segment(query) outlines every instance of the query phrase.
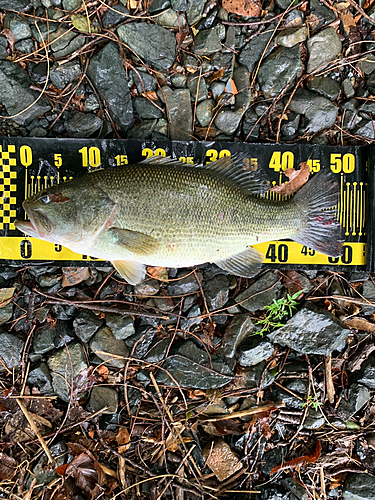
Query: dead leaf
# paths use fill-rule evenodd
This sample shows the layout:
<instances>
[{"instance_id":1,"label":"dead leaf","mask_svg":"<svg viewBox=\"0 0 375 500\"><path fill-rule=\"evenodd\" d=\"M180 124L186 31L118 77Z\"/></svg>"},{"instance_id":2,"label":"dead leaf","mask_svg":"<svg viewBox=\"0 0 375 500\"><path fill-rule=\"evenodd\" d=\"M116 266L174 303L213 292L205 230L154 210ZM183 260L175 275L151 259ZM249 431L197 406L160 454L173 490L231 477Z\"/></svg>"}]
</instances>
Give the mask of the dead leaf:
<instances>
[{"instance_id":1,"label":"dead leaf","mask_svg":"<svg viewBox=\"0 0 375 500\"><path fill-rule=\"evenodd\" d=\"M223 439L219 438L212 442L207 444L203 450L202 455L206 462L206 464L214 473L220 482L225 480L241 469L243 465L235 453L231 449L230 447Z\"/></svg>"},{"instance_id":2,"label":"dead leaf","mask_svg":"<svg viewBox=\"0 0 375 500\"><path fill-rule=\"evenodd\" d=\"M375 0L366 0L365 3L362 8L367 12L368 9L373 5Z\"/></svg>"},{"instance_id":3,"label":"dead leaf","mask_svg":"<svg viewBox=\"0 0 375 500\"><path fill-rule=\"evenodd\" d=\"M222 6L228 13L232 13L244 16L253 17L258 17L262 11L260 3L256 0L222 0Z\"/></svg>"},{"instance_id":4,"label":"dead leaf","mask_svg":"<svg viewBox=\"0 0 375 500\"><path fill-rule=\"evenodd\" d=\"M306 17L306 21L311 31L314 31L318 26L320 21L318 17L316 15L312 14L311 14Z\"/></svg>"},{"instance_id":5,"label":"dead leaf","mask_svg":"<svg viewBox=\"0 0 375 500\"><path fill-rule=\"evenodd\" d=\"M237 95L238 93L238 91L235 83L233 79L231 78L230 78L227 83L225 88L225 92L228 93L232 93L230 94Z\"/></svg>"},{"instance_id":6,"label":"dead leaf","mask_svg":"<svg viewBox=\"0 0 375 500\"><path fill-rule=\"evenodd\" d=\"M127 5L128 10L135 10L138 6L139 2L140 4L139 0L128 0Z\"/></svg>"},{"instance_id":7,"label":"dead leaf","mask_svg":"<svg viewBox=\"0 0 375 500\"><path fill-rule=\"evenodd\" d=\"M283 196L287 196L293 194L297 191L308 181L310 174L310 168L307 162L301 162L299 170L292 169L288 169L284 171L284 175L288 176L289 182L284 183L280 186L275 186L269 190L275 192Z\"/></svg>"},{"instance_id":8,"label":"dead leaf","mask_svg":"<svg viewBox=\"0 0 375 500\"><path fill-rule=\"evenodd\" d=\"M168 281L168 273L165 267L147 267L147 273L153 278L158 279L164 281Z\"/></svg>"},{"instance_id":9,"label":"dead leaf","mask_svg":"<svg viewBox=\"0 0 375 500\"><path fill-rule=\"evenodd\" d=\"M14 51L16 40L13 34L9 29L5 28L2 30L2 34L6 37L7 41L7 53L10 55L12 55Z\"/></svg>"},{"instance_id":10,"label":"dead leaf","mask_svg":"<svg viewBox=\"0 0 375 500\"><path fill-rule=\"evenodd\" d=\"M351 319L344 321L347 326L354 329L361 330L373 333L375 332L375 324L370 322L365 319L361 318L351 318Z\"/></svg>"},{"instance_id":11,"label":"dead leaf","mask_svg":"<svg viewBox=\"0 0 375 500\"><path fill-rule=\"evenodd\" d=\"M0 308L5 307L12 299L14 295L15 289L14 287L10 288L1 288L0 291Z\"/></svg>"},{"instance_id":12,"label":"dead leaf","mask_svg":"<svg viewBox=\"0 0 375 500\"><path fill-rule=\"evenodd\" d=\"M141 93L141 96L149 99L154 101L158 101L159 98L158 97L157 93L154 91L146 91L148 92Z\"/></svg>"},{"instance_id":13,"label":"dead leaf","mask_svg":"<svg viewBox=\"0 0 375 500\"><path fill-rule=\"evenodd\" d=\"M284 285L287 289L290 295L294 295L297 291L301 291L301 294L298 296L297 300L302 296L302 292L304 288L300 281L299 276L297 272L293 270L287 270L283 273L285 274Z\"/></svg>"},{"instance_id":14,"label":"dead leaf","mask_svg":"<svg viewBox=\"0 0 375 500\"><path fill-rule=\"evenodd\" d=\"M357 26L353 16L350 12L346 12L346 13L341 14L341 18L346 34L349 35L351 30L351 28L356 28L356 26Z\"/></svg>"},{"instance_id":15,"label":"dead leaf","mask_svg":"<svg viewBox=\"0 0 375 500\"><path fill-rule=\"evenodd\" d=\"M121 427L118 432L116 436L116 440L118 445L118 451L119 453L123 453L129 449L131 444L130 442L131 440L129 432L126 428Z\"/></svg>"},{"instance_id":16,"label":"dead leaf","mask_svg":"<svg viewBox=\"0 0 375 500\"><path fill-rule=\"evenodd\" d=\"M10 480L13 478L17 471L17 467L18 465L16 460L3 453L0 453L0 480L5 481Z\"/></svg>"},{"instance_id":17,"label":"dead leaf","mask_svg":"<svg viewBox=\"0 0 375 500\"><path fill-rule=\"evenodd\" d=\"M89 267L66 267L62 268L63 274L62 287L70 286L78 284L90 277Z\"/></svg>"},{"instance_id":18,"label":"dead leaf","mask_svg":"<svg viewBox=\"0 0 375 500\"><path fill-rule=\"evenodd\" d=\"M294 459L286 462L280 465L273 468L271 472L271 475L281 470L298 468L309 463L314 463L319 458L321 451L321 447L320 443L317 439L315 443L315 448L313 452Z\"/></svg>"},{"instance_id":19,"label":"dead leaf","mask_svg":"<svg viewBox=\"0 0 375 500\"><path fill-rule=\"evenodd\" d=\"M105 482L105 473L95 458L90 452L87 451L75 457L65 470L65 476L70 476L74 478L77 487L92 499L93 499L100 493L101 489Z\"/></svg>"},{"instance_id":20,"label":"dead leaf","mask_svg":"<svg viewBox=\"0 0 375 500\"><path fill-rule=\"evenodd\" d=\"M90 366L82 371L74 378L71 393L74 399L78 399L84 393L88 391L97 383L103 382L108 376L108 371L104 370L104 371L98 369L94 371L94 366Z\"/></svg>"}]
</instances>

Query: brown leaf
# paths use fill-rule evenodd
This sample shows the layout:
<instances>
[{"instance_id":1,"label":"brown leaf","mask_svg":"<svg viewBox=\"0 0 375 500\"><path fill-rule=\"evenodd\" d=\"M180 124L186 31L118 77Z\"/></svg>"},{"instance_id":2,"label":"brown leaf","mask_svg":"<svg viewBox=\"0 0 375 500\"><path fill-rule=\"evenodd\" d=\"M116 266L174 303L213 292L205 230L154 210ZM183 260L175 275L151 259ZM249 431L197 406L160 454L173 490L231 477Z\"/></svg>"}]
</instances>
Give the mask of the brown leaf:
<instances>
[{"instance_id":1,"label":"brown leaf","mask_svg":"<svg viewBox=\"0 0 375 500\"><path fill-rule=\"evenodd\" d=\"M126 428L121 427L118 432L116 436L116 440L119 447L118 448L118 453L122 453L126 451L130 448L130 442L131 440L129 432Z\"/></svg>"},{"instance_id":2,"label":"brown leaf","mask_svg":"<svg viewBox=\"0 0 375 500\"><path fill-rule=\"evenodd\" d=\"M220 482L225 480L243 467L242 463L237 456L231 449L229 445L222 439L219 438L212 442L207 444L202 451L202 455L206 462L206 464L214 473Z\"/></svg>"},{"instance_id":3,"label":"brown leaf","mask_svg":"<svg viewBox=\"0 0 375 500\"><path fill-rule=\"evenodd\" d=\"M87 267L67 267L63 268L62 267L63 275L62 285L63 287L75 285L82 282L90 277L89 268Z\"/></svg>"},{"instance_id":4,"label":"brown leaf","mask_svg":"<svg viewBox=\"0 0 375 500\"><path fill-rule=\"evenodd\" d=\"M284 272L285 276L284 285L287 289L290 295L294 295L297 291L301 291L304 289L303 285L302 285L297 272L293 270L287 270ZM300 299L301 295L297 297Z\"/></svg>"},{"instance_id":5,"label":"brown leaf","mask_svg":"<svg viewBox=\"0 0 375 500\"><path fill-rule=\"evenodd\" d=\"M10 54L8 55L12 55L14 51L16 40L13 34L9 29L5 28L4 28L2 32L2 34L6 37L7 41L7 52Z\"/></svg>"},{"instance_id":6,"label":"brown leaf","mask_svg":"<svg viewBox=\"0 0 375 500\"><path fill-rule=\"evenodd\" d=\"M351 319L344 321L347 326L354 329L361 330L373 333L375 332L375 324L370 322L365 319L361 318L351 318Z\"/></svg>"},{"instance_id":7,"label":"brown leaf","mask_svg":"<svg viewBox=\"0 0 375 500\"><path fill-rule=\"evenodd\" d=\"M3 453L0 453L0 480L5 481L10 480L13 478L17 471L16 469L18 464L16 460Z\"/></svg>"},{"instance_id":8,"label":"brown leaf","mask_svg":"<svg viewBox=\"0 0 375 500\"><path fill-rule=\"evenodd\" d=\"M346 12L341 15L341 19L346 33L348 35L350 34L351 28L356 28L357 25L353 16L350 12Z\"/></svg>"},{"instance_id":9,"label":"brown leaf","mask_svg":"<svg viewBox=\"0 0 375 500\"><path fill-rule=\"evenodd\" d=\"M244 16L253 17L258 17L261 12L261 7L260 3L256 0L222 0L222 6L228 13L232 13Z\"/></svg>"},{"instance_id":10,"label":"brown leaf","mask_svg":"<svg viewBox=\"0 0 375 500\"><path fill-rule=\"evenodd\" d=\"M168 279L168 273L165 267L147 267L147 273L153 278L167 281Z\"/></svg>"},{"instance_id":11,"label":"brown leaf","mask_svg":"<svg viewBox=\"0 0 375 500\"><path fill-rule=\"evenodd\" d=\"M100 491L100 487L104 485L105 481L105 474L97 461L90 452L85 452L75 457L65 470L65 476L71 476L75 479L76 486L92 499L94 499Z\"/></svg>"},{"instance_id":12,"label":"brown leaf","mask_svg":"<svg viewBox=\"0 0 375 500\"><path fill-rule=\"evenodd\" d=\"M78 399L84 393L91 389L96 383L103 382L108 376L108 369L101 373L99 369L94 371L94 366L89 366L88 368L83 370L75 377L73 381L73 385L71 393L74 399Z\"/></svg>"},{"instance_id":13,"label":"brown leaf","mask_svg":"<svg viewBox=\"0 0 375 500\"><path fill-rule=\"evenodd\" d=\"M271 472L271 475L276 472L281 470L290 469L294 469L300 467L309 463L314 463L319 458L321 451L321 447L320 442L316 439L315 448L312 453L308 454L302 456L286 462L280 465L273 468Z\"/></svg>"},{"instance_id":14,"label":"brown leaf","mask_svg":"<svg viewBox=\"0 0 375 500\"><path fill-rule=\"evenodd\" d=\"M212 73L210 76L205 79L207 84L211 84L214 80L219 79L223 76L224 72L224 68L221 68L221 69L217 71Z\"/></svg>"},{"instance_id":15,"label":"brown leaf","mask_svg":"<svg viewBox=\"0 0 375 500\"><path fill-rule=\"evenodd\" d=\"M276 186L270 189L270 191L273 191L283 196L287 196L293 194L297 191L308 181L310 174L310 168L307 162L300 162L300 170L290 169L285 170L284 174L289 178L289 182L285 183L280 186Z\"/></svg>"},{"instance_id":16,"label":"brown leaf","mask_svg":"<svg viewBox=\"0 0 375 500\"><path fill-rule=\"evenodd\" d=\"M154 91L148 91L140 94L142 95L140 96L147 98L151 100L158 101L159 98L158 97L157 93Z\"/></svg>"}]
</instances>

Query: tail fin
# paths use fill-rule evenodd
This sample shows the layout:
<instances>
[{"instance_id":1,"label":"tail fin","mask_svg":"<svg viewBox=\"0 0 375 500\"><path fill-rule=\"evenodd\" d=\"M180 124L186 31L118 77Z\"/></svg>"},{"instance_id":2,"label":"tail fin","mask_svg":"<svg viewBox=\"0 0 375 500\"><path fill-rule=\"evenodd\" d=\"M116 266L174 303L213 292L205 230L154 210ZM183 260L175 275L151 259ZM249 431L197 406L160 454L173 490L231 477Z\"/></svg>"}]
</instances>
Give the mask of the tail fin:
<instances>
[{"instance_id":1,"label":"tail fin","mask_svg":"<svg viewBox=\"0 0 375 500\"><path fill-rule=\"evenodd\" d=\"M342 252L342 243L341 226L337 219L337 206L339 198L339 187L337 182L329 169L324 169L312 177L296 194L294 199L301 211L301 223L296 235L293 240L329 256L336 257L340 256Z\"/></svg>"}]
</instances>

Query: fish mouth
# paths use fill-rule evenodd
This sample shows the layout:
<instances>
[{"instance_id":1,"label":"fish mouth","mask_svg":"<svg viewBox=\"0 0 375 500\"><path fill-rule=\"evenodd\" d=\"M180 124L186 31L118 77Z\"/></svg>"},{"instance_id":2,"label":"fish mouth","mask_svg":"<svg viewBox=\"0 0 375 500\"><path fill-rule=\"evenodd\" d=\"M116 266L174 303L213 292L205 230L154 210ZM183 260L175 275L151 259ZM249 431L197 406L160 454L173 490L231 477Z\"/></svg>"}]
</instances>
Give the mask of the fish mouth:
<instances>
[{"instance_id":1,"label":"fish mouth","mask_svg":"<svg viewBox=\"0 0 375 500\"><path fill-rule=\"evenodd\" d=\"M26 234L31 237L40 238L44 238L48 236L53 232L54 228L52 223L47 216L38 210L32 210L28 204L24 201L23 206L26 213L30 220L26 221L15 220L15 227Z\"/></svg>"}]
</instances>

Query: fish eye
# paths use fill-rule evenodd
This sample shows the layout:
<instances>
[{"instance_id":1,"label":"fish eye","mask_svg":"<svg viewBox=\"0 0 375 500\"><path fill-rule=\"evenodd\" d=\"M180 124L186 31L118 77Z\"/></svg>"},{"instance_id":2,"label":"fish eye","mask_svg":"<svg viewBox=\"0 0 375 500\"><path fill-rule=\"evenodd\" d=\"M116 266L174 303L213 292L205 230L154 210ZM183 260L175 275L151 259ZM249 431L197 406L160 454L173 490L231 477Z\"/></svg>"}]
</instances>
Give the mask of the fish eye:
<instances>
[{"instance_id":1,"label":"fish eye","mask_svg":"<svg viewBox=\"0 0 375 500\"><path fill-rule=\"evenodd\" d=\"M40 201L45 204L49 203L50 202L50 198L49 195L43 195L42 197L41 195Z\"/></svg>"}]
</instances>

